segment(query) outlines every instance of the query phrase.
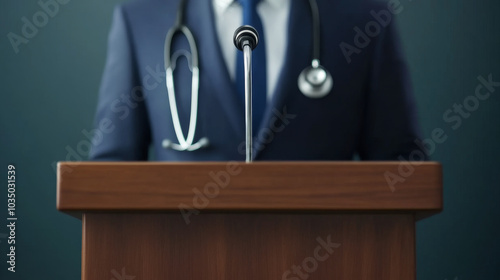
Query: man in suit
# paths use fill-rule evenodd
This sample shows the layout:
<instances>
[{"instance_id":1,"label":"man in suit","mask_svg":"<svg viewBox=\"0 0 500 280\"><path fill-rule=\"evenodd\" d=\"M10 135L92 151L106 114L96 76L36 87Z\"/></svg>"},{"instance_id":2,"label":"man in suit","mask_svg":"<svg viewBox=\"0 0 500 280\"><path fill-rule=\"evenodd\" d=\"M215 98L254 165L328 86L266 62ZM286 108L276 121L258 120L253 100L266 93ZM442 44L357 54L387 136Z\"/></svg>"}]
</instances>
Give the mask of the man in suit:
<instances>
[{"instance_id":1,"label":"man in suit","mask_svg":"<svg viewBox=\"0 0 500 280\"><path fill-rule=\"evenodd\" d=\"M267 64L266 104L260 124L255 131L255 160L351 160L356 155L365 160L396 160L401 156L407 159L413 151L419 150L416 141L418 137L415 108L406 66L393 18L401 9L399 1L351 0L317 0L321 22L321 63L333 75L334 85L329 94L321 98L310 98L299 92L297 78L303 69L311 64L312 42L312 14L307 0L262 0L258 7L265 33ZM240 25L242 8L239 3L228 0L187 0L183 23L190 28L198 45L200 74L198 120L194 141L206 136L210 143L208 147L194 151L178 151L165 148L165 140L177 142L174 130L165 83L164 54L164 41L167 32L175 23L179 0L143 0L120 5L115 11L109 39L108 57L101 87L95 125L100 132L94 140L90 158L94 160L147 160L151 144L155 160L180 161L207 161L244 160L245 127L244 122L244 105L236 86L236 53L230 32ZM191 94L191 71L182 55L176 66L175 75L177 105L184 136L189 125ZM190 50L186 40L181 38L174 41L174 50Z\"/></svg>"}]
</instances>

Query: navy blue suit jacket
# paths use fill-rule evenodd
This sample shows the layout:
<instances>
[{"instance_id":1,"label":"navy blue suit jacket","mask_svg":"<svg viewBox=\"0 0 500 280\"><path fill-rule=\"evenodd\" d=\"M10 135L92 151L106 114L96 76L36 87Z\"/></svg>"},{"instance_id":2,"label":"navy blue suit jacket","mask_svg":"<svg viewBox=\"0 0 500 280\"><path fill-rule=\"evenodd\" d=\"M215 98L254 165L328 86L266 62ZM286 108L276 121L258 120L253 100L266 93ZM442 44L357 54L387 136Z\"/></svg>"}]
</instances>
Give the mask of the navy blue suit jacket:
<instances>
[{"instance_id":1,"label":"navy blue suit jacket","mask_svg":"<svg viewBox=\"0 0 500 280\"><path fill-rule=\"evenodd\" d=\"M387 1L357 0L318 0L321 19L321 62L332 73L335 83L330 94L323 98L313 99L304 96L297 88L297 76L310 63L312 50L311 14L306 0L292 0L288 30L289 38L285 61L272 101L269 105L256 141L255 160L351 160L356 153L364 160L395 160L401 155L406 158L416 148L417 130L414 104L406 66L394 23L381 28L378 34L370 38L369 44L351 55L349 64L339 45L344 42L354 47L355 26L363 29L374 18L370 11L387 10ZM164 149L162 143L164 139L176 140L171 117L165 83L165 70L163 64L164 41L166 33L175 22L178 0L144 0L124 4L116 8L109 38L109 50L99 98L96 120L96 133L90 158L94 160L147 160L150 144L154 149L154 158L158 160L181 161L244 160L244 106L230 77L224 61L215 28L211 0L188 1L185 20L196 39L200 55L199 115L195 141L206 136L210 141L210 147L192 152L182 152ZM175 73L178 106L181 122L186 136L189 119L191 75L186 62L181 59ZM185 39L176 40L176 48L188 49Z\"/></svg>"}]
</instances>

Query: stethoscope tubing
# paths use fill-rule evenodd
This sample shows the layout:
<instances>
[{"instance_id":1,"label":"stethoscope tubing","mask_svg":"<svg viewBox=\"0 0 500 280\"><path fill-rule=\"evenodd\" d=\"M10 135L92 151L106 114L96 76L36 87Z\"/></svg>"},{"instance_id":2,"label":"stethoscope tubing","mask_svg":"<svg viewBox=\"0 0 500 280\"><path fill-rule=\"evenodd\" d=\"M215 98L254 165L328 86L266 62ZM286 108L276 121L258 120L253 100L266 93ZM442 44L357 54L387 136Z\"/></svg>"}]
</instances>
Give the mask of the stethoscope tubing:
<instances>
[{"instance_id":1,"label":"stethoscope tubing","mask_svg":"<svg viewBox=\"0 0 500 280\"><path fill-rule=\"evenodd\" d=\"M171 143L172 147L175 147L176 150L188 150L192 146L195 134L196 128L198 108L199 82L198 51L194 37L188 27L182 24L169 30L165 39L164 60L166 72L166 84L172 118L175 134L180 144ZM187 38L191 52L191 62L190 69L192 73L191 90L191 108L189 125L187 137L185 139L180 123L175 94L174 72L175 68L172 64L171 57L171 50L174 36L179 33L183 34Z\"/></svg>"}]
</instances>

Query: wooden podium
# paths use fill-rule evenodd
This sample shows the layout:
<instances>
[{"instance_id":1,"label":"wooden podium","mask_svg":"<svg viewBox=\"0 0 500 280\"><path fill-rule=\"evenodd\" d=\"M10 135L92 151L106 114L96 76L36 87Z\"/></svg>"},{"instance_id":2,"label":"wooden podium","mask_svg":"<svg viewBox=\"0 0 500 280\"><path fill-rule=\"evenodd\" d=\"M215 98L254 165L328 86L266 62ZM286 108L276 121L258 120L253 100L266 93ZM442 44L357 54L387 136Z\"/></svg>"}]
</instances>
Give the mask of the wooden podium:
<instances>
[{"instance_id":1,"label":"wooden podium","mask_svg":"<svg viewBox=\"0 0 500 280\"><path fill-rule=\"evenodd\" d=\"M81 218L83 226L82 255L82 280L153 280L157 279L180 280L307 280L357 280L361 279L386 280L410 280L416 278L415 221L438 212L442 209L442 180L440 164L431 162L402 163L398 162L255 162L249 164L238 162L198 163L99 163L95 162L75 163L67 162L58 165L57 206L59 210Z\"/></svg>"}]
</instances>

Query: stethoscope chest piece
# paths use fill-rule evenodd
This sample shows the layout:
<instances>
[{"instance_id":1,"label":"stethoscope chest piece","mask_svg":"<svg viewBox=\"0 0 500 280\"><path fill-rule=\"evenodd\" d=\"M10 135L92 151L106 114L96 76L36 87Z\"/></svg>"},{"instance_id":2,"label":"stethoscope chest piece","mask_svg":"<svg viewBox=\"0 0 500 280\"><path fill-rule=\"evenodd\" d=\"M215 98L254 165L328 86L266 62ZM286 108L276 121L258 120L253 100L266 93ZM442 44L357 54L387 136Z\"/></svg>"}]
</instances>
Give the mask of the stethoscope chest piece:
<instances>
[{"instance_id":1,"label":"stethoscope chest piece","mask_svg":"<svg viewBox=\"0 0 500 280\"><path fill-rule=\"evenodd\" d=\"M300 74L298 80L298 86L301 92L306 96L310 98L321 98L329 94L333 86L333 79L331 75L324 67L320 65L318 61L313 61L312 65L304 69Z\"/></svg>"}]
</instances>

